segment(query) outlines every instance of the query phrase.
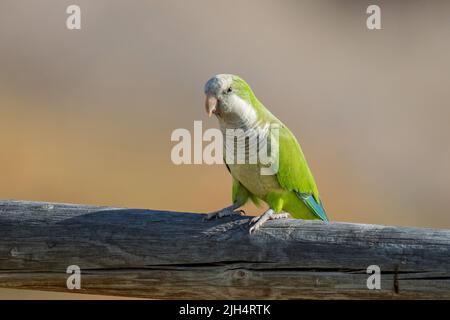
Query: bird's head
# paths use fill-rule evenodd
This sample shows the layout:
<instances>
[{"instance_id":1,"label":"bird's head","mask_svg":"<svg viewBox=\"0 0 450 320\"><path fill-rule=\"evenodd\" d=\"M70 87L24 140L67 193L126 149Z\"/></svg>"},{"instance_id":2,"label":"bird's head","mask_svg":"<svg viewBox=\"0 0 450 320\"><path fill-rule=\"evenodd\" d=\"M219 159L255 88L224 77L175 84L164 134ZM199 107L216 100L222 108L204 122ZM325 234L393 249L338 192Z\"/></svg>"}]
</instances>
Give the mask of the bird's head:
<instances>
[{"instance_id":1,"label":"bird's head","mask_svg":"<svg viewBox=\"0 0 450 320\"><path fill-rule=\"evenodd\" d=\"M219 118L236 118L246 116L250 113L254 113L253 101L255 98L249 85L242 79L236 75L226 74L219 74L208 80L204 89L206 97L205 106L207 114L210 116L214 114Z\"/></svg>"}]
</instances>

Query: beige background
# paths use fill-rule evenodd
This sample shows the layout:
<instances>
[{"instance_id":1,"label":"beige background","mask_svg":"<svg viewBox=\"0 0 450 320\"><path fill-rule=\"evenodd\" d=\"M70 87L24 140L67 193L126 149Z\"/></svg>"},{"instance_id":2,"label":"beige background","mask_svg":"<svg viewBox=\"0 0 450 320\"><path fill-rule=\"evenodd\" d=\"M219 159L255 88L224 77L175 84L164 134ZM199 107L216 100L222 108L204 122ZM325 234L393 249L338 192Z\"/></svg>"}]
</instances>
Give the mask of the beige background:
<instances>
[{"instance_id":1,"label":"beige background","mask_svg":"<svg viewBox=\"0 0 450 320\"><path fill-rule=\"evenodd\" d=\"M267 1L257 0L199 1L75 1L82 7L82 31L70 31L65 28L65 8L74 1L49 1L1 0L0 8L0 198L92 204L203 212L220 208L230 203L230 179L225 167L204 165L176 166L170 161L170 133L177 128L193 128L193 120L205 120L204 127L217 127L217 120L205 117L203 105L203 84L215 73L237 73L248 81L261 101L291 128L299 139L315 176L329 216L332 220L425 227L450 228L449 204L450 171L449 124L450 36L449 1ZM365 25L366 6L377 2L382 8L382 31L368 31ZM0 298L11 296L10 291L0 291ZM249 214L257 214L261 209L249 208Z\"/></svg>"}]
</instances>

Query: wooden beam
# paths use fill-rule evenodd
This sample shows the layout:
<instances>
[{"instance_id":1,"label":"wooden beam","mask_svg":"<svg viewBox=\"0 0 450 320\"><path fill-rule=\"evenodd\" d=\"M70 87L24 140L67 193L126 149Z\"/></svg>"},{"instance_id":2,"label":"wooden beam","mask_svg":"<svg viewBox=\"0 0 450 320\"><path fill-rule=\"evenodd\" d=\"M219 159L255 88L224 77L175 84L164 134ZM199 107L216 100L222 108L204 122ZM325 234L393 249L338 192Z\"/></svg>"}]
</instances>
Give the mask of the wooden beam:
<instances>
[{"instance_id":1,"label":"wooden beam","mask_svg":"<svg viewBox=\"0 0 450 320\"><path fill-rule=\"evenodd\" d=\"M200 214L146 210L18 201L0 201L0 287L169 299L298 299L307 298L320 299L377 298L450 299L450 230L441 230L347 223L293 220L268 221L256 234L248 235L248 217L228 218L206 222L202 221L204 215ZM68 265L78 265L81 269L81 290L68 290L66 285ZM367 288L367 269L372 264L381 268L381 290Z\"/></svg>"}]
</instances>

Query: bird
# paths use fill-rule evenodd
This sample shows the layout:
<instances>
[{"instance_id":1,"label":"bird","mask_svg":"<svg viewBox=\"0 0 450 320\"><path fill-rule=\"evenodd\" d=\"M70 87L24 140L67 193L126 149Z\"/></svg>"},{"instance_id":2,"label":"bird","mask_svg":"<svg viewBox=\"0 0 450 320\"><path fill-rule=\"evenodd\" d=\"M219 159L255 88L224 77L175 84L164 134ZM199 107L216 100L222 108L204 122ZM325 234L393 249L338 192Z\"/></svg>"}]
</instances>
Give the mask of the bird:
<instances>
[{"instance_id":1,"label":"bird","mask_svg":"<svg viewBox=\"0 0 450 320\"><path fill-rule=\"evenodd\" d=\"M291 217L297 219L329 221L319 194L317 186L300 145L292 132L259 101L246 81L237 75L229 74L218 74L209 79L204 86L206 112L210 118L214 114L219 121L220 130L224 137L223 151L227 156L224 161L228 170L232 177L232 205L207 214L206 220L244 214L239 208L251 201L260 206L262 201L268 205L268 209L264 213L249 220L249 233L254 234L267 220L285 219ZM250 155L260 152L262 147L270 150L270 162L264 162L258 157L256 161L237 161L231 155L235 155L236 141L245 141L244 148L245 159L250 159ZM272 173L263 172L269 167L275 168ZM227 138L230 132L234 134L232 141ZM255 136L259 139L249 139Z\"/></svg>"}]
</instances>

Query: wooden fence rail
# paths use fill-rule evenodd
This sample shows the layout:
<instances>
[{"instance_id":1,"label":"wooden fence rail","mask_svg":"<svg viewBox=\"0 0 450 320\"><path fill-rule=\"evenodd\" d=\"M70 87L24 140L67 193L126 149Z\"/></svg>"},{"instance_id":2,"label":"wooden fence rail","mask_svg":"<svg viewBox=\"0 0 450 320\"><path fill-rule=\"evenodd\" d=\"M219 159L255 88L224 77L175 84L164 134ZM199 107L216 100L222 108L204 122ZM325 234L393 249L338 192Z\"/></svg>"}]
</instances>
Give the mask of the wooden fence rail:
<instances>
[{"instance_id":1,"label":"wooden fence rail","mask_svg":"<svg viewBox=\"0 0 450 320\"><path fill-rule=\"evenodd\" d=\"M256 234L248 235L248 217L240 217L204 222L201 214L60 204L17 201L0 201L0 287L169 299L273 299L323 298L327 299L376 298L450 299L450 230L442 230L316 221L286 220L268 221ZM81 290L70 290L66 288L67 268L72 264L81 268ZM369 290L367 286L367 267L377 265L381 270L381 289Z\"/></svg>"}]
</instances>

